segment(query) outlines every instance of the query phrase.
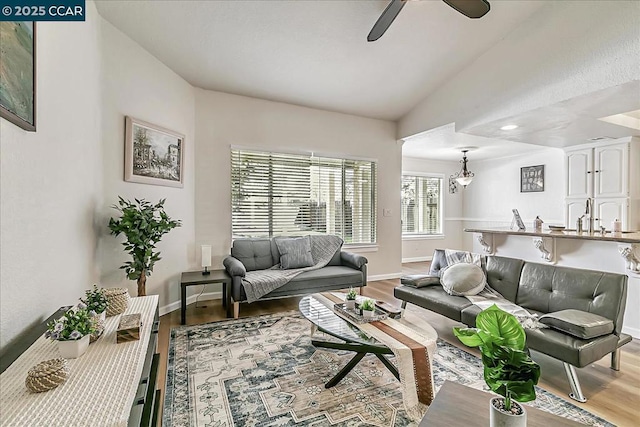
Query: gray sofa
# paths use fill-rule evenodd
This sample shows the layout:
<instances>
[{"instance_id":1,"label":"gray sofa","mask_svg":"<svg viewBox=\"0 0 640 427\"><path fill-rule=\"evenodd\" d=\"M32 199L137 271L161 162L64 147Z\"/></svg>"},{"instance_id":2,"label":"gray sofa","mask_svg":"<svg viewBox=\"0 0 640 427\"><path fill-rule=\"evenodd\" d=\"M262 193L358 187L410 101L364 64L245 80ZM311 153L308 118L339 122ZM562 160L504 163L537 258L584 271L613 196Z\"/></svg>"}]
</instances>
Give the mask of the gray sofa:
<instances>
[{"instance_id":1,"label":"gray sofa","mask_svg":"<svg viewBox=\"0 0 640 427\"><path fill-rule=\"evenodd\" d=\"M626 301L628 279L626 275L527 262L519 259L496 256L487 256L483 264L488 284L509 300L531 312L548 318L563 310L574 309L580 312L569 312L571 322L586 327L598 327L602 320L613 321L612 331L590 338L577 338L574 325L569 332L559 330L555 327L526 330L528 347L562 361L572 390L570 397L581 402L586 401L582 393L575 369L584 367L611 353L611 369L619 370L619 347L631 341L631 336L621 333ZM402 285L394 289L394 296L402 301L403 309L408 302L433 311L474 328L476 316L481 310L466 298L447 294L440 285L420 287ZM443 250L435 250L429 276L438 276L441 269L447 266ZM592 314L607 318L596 322ZM415 285L415 278L403 281Z\"/></svg>"},{"instance_id":2,"label":"gray sofa","mask_svg":"<svg viewBox=\"0 0 640 427\"><path fill-rule=\"evenodd\" d=\"M303 272L281 287L275 289L260 299L271 299L303 295L355 287L363 288L367 283L367 259L360 255L344 251L338 250L326 266L316 270ZM233 241L231 253L223 262L226 270L232 279L231 288L227 291L228 297L228 303L233 303L234 313L234 319L239 317L239 303L248 301L246 295L242 280L247 271L261 270L268 269L280 263L280 254L273 238L242 238Z\"/></svg>"}]
</instances>

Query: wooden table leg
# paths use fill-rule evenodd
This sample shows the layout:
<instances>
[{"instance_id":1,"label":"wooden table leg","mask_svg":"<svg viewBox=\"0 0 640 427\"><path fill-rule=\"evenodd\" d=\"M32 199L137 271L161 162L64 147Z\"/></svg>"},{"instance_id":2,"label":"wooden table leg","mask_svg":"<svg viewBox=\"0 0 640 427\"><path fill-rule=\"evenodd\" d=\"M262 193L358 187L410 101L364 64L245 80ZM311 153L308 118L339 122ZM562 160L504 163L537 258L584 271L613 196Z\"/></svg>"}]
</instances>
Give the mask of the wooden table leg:
<instances>
[{"instance_id":1,"label":"wooden table leg","mask_svg":"<svg viewBox=\"0 0 640 427\"><path fill-rule=\"evenodd\" d=\"M181 325L184 325L186 322L186 286L183 284L181 284Z\"/></svg>"}]
</instances>

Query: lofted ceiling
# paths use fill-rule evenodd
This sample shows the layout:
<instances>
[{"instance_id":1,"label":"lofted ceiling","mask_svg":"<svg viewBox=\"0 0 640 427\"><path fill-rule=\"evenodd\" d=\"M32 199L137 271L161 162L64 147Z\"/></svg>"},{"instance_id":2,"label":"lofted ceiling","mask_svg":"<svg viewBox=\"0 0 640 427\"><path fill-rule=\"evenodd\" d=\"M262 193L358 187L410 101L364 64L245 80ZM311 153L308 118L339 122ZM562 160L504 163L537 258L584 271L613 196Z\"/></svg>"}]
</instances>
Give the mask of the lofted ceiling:
<instances>
[{"instance_id":1,"label":"lofted ceiling","mask_svg":"<svg viewBox=\"0 0 640 427\"><path fill-rule=\"evenodd\" d=\"M196 87L374 118L397 120L441 84L477 58L540 8L544 2L534 1L491 0L491 11L483 18L475 20L468 19L441 1L410 1L383 37L374 43L366 42L366 36L389 1L238 1L104 0L95 2L101 16L122 31L187 81Z\"/></svg>"}]
</instances>

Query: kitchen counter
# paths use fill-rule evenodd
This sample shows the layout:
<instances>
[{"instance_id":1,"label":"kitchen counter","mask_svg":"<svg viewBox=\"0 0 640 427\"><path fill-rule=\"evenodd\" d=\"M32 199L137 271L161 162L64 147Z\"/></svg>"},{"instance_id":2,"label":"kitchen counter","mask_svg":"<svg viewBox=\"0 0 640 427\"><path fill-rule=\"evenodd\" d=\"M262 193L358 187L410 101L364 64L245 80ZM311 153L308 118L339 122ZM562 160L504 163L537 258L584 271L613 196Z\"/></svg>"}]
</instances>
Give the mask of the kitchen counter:
<instances>
[{"instance_id":1,"label":"kitchen counter","mask_svg":"<svg viewBox=\"0 0 640 427\"><path fill-rule=\"evenodd\" d=\"M494 234L518 235L522 236L543 237L551 238L574 239L588 240L607 241L622 243L640 243L640 232L622 232L612 233L608 232L603 235L599 233L590 233L584 232L578 233L574 230L552 231L545 227L540 231L531 230L521 230L505 228L465 228L464 231L468 232Z\"/></svg>"}]
</instances>

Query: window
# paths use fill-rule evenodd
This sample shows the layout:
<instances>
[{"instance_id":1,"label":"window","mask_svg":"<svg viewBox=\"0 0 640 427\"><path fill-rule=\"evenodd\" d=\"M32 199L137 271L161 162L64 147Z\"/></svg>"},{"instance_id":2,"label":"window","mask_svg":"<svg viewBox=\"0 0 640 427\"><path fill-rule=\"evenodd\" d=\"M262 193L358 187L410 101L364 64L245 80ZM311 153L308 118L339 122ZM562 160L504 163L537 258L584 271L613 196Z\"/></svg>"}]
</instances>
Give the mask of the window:
<instances>
[{"instance_id":1,"label":"window","mask_svg":"<svg viewBox=\"0 0 640 427\"><path fill-rule=\"evenodd\" d=\"M309 155L262 152L231 149L232 214L233 237L268 237L282 235L321 234L336 234L342 237L346 243L376 243L376 210L375 206L376 182L376 163L371 161L328 158Z\"/></svg>"},{"instance_id":2,"label":"window","mask_svg":"<svg viewBox=\"0 0 640 427\"><path fill-rule=\"evenodd\" d=\"M402 221L402 229L403 235L429 234L442 234L442 210L443 178L436 176L428 176L402 175L402 203L401 207Z\"/></svg>"}]
</instances>

